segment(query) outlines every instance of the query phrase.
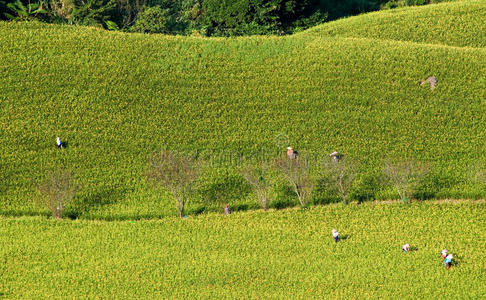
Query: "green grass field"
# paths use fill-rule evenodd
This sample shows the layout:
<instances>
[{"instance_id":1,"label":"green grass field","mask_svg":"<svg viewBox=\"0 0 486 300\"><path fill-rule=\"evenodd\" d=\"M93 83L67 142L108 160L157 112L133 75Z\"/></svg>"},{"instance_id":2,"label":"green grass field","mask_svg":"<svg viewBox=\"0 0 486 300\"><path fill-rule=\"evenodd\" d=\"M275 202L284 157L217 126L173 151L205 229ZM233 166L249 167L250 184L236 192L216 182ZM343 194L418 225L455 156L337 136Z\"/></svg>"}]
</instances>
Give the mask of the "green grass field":
<instances>
[{"instance_id":1,"label":"green grass field","mask_svg":"<svg viewBox=\"0 0 486 300\"><path fill-rule=\"evenodd\" d=\"M50 169L65 166L73 170L82 186L70 211L77 217L114 219L162 217L176 214L173 202L163 191L151 189L143 174L148 154L161 149L197 151L214 165L201 180L208 189L219 186L235 192L227 198L231 206L255 207L254 197L237 173L235 165L240 157L262 152L271 153L283 152L289 143L297 150L324 154L339 151L362 162L361 173L373 177L380 169L383 156L413 157L431 163L432 171L422 184L427 198L481 198L485 196L485 186L471 181L470 167L486 162L485 125L486 117L486 54L483 22L486 6L485 1L464 1L381 12L333 22L293 36L275 37L208 38L131 34L74 26L61 26L36 23L0 22L0 145L0 213L5 215L46 214L46 209L35 205L36 187ZM418 81L430 75L437 76L439 83L434 92L419 86ZM189 214L203 210L208 200L201 196L191 199ZM391 187L376 188L375 199L387 199L397 197ZM427 15L433 26L424 35L414 30ZM60 151L53 146L57 135L68 143L68 148ZM316 193L312 203L326 203L329 199ZM217 164L223 156L225 163Z\"/></svg>"},{"instance_id":2,"label":"green grass field","mask_svg":"<svg viewBox=\"0 0 486 300\"><path fill-rule=\"evenodd\" d=\"M486 297L484 250L486 246L485 202L470 202L437 204L429 202L409 205L397 204L329 205L304 210L258 211L238 213L227 216L211 214L183 219L172 217L156 220L111 222L79 220L73 221L57 221L40 217L0 218L0 296L7 299L62 298L185 299L189 298L208 299L246 298L309 299L482 299ZM457 263L448 271L441 265L440 252L445 246L453 254ZM337 228L347 238L336 244L331 237L331 228ZM401 246L407 242L418 250L403 254Z\"/></svg>"},{"instance_id":3,"label":"green grass field","mask_svg":"<svg viewBox=\"0 0 486 300\"><path fill-rule=\"evenodd\" d=\"M407 41L425 44L432 44L462 47L484 48L486 44L486 25L484 21L486 17L486 11L483 1L457 1L452 3L395 9L365 14L324 24L310 29L304 32L305 35L346 37L380 39L399 41Z\"/></svg>"}]
</instances>

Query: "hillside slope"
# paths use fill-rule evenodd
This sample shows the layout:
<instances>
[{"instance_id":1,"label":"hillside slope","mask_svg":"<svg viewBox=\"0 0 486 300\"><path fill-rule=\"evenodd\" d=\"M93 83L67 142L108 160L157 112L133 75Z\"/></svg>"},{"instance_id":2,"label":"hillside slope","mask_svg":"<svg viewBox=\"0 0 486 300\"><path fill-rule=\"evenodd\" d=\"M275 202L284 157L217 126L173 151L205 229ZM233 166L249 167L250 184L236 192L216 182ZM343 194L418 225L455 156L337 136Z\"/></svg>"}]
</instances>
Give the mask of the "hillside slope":
<instances>
[{"instance_id":1,"label":"hillside slope","mask_svg":"<svg viewBox=\"0 0 486 300\"><path fill-rule=\"evenodd\" d=\"M272 155L290 145L299 150L326 154L336 150L363 162L362 171L377 170L384 155L412 157L431 162L433 171L424 185L431 197L483 197L485 190L469 181L469 167L486 161L486 76L486 49L467 47L463 48L410 42L302 34L286 37L249 37L233 39L210 39L117 33L90 28L29 23L1 23L0 27L0 143L2 147L0 159L0 212L10 214L43 212L31 202L37 195L34 188L46 175L48 170L64 165L72 169L79 178L81 188L76 200L77 216L104 217L162 216L174 213L171 200L160 191L151 189L144 177L147 156L154 151L165 149L196 151L213 162L213 168L204 179L207 189L222 186L236 194L226 199L233 205L252 202L253 196L237 177L234 165L241 156L264 152ZM476 1L433 6L447 11L482 6ZM440 82L434 92L419 86L418 81L430 75L436 76ZM53 146L57 135L68 143L68 149L58 150ZM377 198L394 197L393 189L385 189L377 194ZM474 36L476 28L468 26L461 29L464 36ZM203 199L193 199L191 209L196 210L205 205ZM318 204L327 201L316 194L313 201ZM334 23L353 25L353 18ZM471 9L480 18L484 11ZM469 46L484 45L478 40Z\"/></svg>"},{"instance_id":2,"label":"hillside slope","mask_svg":"<svg viewBox=\"0 0 486 300\"><path fill-rule=\"evenodd\" d=\"M481 0L463 1L445 3L416 7L388 10L371 13L323 24L310 29L300 34L318 36L360 37L403 41L410 41L429 44L438 44L462 47L486 47L486 2Z\"/></svg>"}]
</instances>

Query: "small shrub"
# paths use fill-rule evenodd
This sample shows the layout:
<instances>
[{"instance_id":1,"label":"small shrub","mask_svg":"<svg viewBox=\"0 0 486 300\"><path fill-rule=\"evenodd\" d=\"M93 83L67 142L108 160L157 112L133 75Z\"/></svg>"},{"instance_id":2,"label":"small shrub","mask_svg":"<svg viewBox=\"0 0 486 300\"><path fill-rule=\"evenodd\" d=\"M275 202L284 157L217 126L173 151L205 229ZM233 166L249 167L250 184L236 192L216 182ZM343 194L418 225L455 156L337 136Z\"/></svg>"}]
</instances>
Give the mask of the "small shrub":
<instances>
[{"instance_id":1,"label":"small shrub","mask_svg":"<svg viewBox=\"0 0 486 300\"><path fill-rule=\"evenodd\" d=\"M342 200L339 195L332 191L328 189L325 182L321 179L322 180L317 180L315 187L312 193L311 199L311 203L315 205L325 205L333 203L336 203Z\"/></svg>"},{"instance_id":2,"label":"small shrub","mask_svg":"<svg viewBox=\"0 0 486 300\"><path fill-rule=\"evenodd\" d=\"M358 174L356 179L351 189L350 195L350 199L359 201L358 203L375 200L377 191L380 189L380 178L381 174L373 171L371 172Z\"/></svg>"},{"instance_id":3,"label":"small shrub","mask_svg":"<svg viewBox=\"0 0 486 300\"><path fill-rule=\"evenodd\" d=\"M277 209L282 209L288 207L295 206L298 202L295 194L291 187L290 187L286 181L277 179L273 185L272 194L272 201L270 207Z\"/></svg>"}]
</instances>

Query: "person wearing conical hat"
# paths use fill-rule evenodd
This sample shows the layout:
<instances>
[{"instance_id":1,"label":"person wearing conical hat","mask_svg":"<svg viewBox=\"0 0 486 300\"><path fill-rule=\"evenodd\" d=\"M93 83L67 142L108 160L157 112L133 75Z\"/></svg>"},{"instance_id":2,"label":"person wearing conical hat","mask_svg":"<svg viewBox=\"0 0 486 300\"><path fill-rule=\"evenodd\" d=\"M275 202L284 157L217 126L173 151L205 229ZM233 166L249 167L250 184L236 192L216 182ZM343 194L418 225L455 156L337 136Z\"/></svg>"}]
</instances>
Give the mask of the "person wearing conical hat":
<instances>
[{"instance_id":1,"label":"person wearing conical hat","mask_svg":"<svg viewBox=\"0 0 486 300\"><path fill-rule=\"evenodd\" d=\"M333 159L333 160L336 164L338 162L340 158L340 154L336 151L333 152L328 155Z\"/></svg>"},{"instance_id":2,"label":"person wearing conical hat","mask_svg":"<svg viewBox=\"0 0 486 300\"><path fill-rule=\"evenodd\" d=\"M410 244L406 243L408 244L406 244L402 246L402 250L405 254L406 253L410 251Z\"/></svg>"}]
</instances>

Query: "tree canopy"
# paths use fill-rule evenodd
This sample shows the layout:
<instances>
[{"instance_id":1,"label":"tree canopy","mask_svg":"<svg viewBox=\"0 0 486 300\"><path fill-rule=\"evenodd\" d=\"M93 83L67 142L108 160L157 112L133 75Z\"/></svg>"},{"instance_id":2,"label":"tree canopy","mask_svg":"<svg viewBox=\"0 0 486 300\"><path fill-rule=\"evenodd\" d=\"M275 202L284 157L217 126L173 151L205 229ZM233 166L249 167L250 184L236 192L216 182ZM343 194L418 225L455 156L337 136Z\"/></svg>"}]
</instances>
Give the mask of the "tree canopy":
<instances>
[{"instance_id":1,"label":"tree canopy","mask_svg":"<svg viewBox=\"0 0 486 300\"><path fill-rule=\"evenodd\" d=\"M52 23L64 23L103 27L110 30L121 30L133 32L174 34L188 35L193 33L210 36L228 36L276 34L280 35L293 33L330 20L384 8L394 7L402 5L417 5L444 0L408 0L404 1L394 0L176 0L172 1L166 0L14 0L0 0L0 19L36 19Z\"/></svg>"}]
</instances>

